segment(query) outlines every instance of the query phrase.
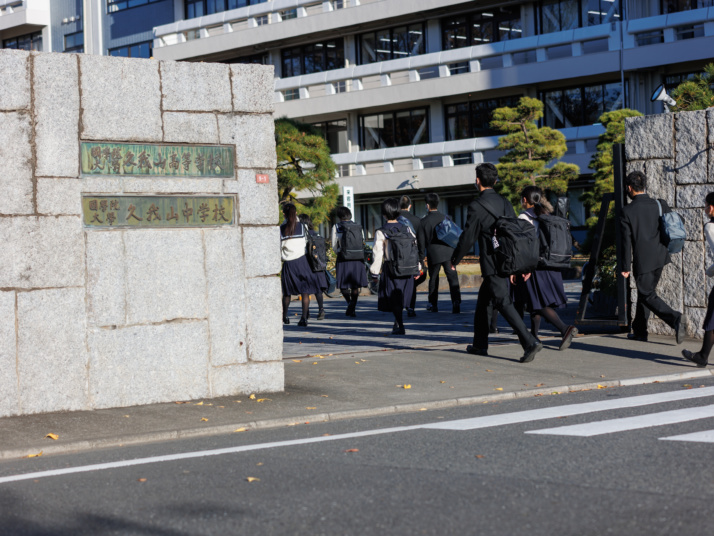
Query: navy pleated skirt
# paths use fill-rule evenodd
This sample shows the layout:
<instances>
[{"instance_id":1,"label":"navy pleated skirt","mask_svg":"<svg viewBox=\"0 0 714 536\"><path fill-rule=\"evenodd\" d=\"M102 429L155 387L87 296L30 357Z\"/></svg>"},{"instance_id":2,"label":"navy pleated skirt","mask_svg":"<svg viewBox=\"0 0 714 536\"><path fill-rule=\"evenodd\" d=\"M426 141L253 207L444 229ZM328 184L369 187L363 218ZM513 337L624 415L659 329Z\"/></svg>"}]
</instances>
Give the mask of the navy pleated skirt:
<instances>
[{"instance_id":1,"label":"navy pleated skirt","mask_svg":"<svg viewBox=\"0 0 714 536\"><path fill-rule=\"evenodd\" d=\"M336 276L337 282L336 287L340 289L354 289L368 286L365 263L360 260L354 260L340 261L338 260L336 264Z\"/></svg>"},{"instance_id":2,"label":"navy pleated skirt","mask_svg":"<svg viewBox=\"0 0 714 536\"><path fill-rule=\"evenodd\" d=\"M394 312L394 307L401 308L407 308L411 306L411 300L415 290L415 282L414 278L410 276L404 277L394 277L389 267L388 263L384 263L380 278L378 296L378 310L384 312Z\"/></svg>"},{"instance_id":3,"label":"navy pleated skirt","mask_svg":"<svg viewBox=\"0 0 714 536\"><path fill-rule=\"evenodd\" d=\"M531 273L531 277L525 283L520 277L513 289L513 300L523 302L527 311L532 312L546 307L557 308L562 308L566 306L567 302L567 298L565 294L561 272L553 270L536 270Z\"/></svg>"},{"instance_id":4,"label":"navy pleated skirt","mask_svg":"<svg viewBox=\"0 0 714 536\"><path fill-rule=\"evenodd\" d=\"M305 256L302 256L296 259L283 262L281 274L281 283L283 295L315 294L320 292L327 286L322 287L320 281L317 276L322 275L322 279L325 279L324 272L315 273L311 269Z\"/></svg>"},{"instance_id":5,"label":"navy pleated skirt","mask_svg":"<svg viewBox=\"0 0 714 536\"><path fill-rule=\"evenodd\" d=\"M705 316L703 326L704 331L709 331L714 330L714 288L713 287L708 297L707 310Z\"/></svg>"}]
</instances>

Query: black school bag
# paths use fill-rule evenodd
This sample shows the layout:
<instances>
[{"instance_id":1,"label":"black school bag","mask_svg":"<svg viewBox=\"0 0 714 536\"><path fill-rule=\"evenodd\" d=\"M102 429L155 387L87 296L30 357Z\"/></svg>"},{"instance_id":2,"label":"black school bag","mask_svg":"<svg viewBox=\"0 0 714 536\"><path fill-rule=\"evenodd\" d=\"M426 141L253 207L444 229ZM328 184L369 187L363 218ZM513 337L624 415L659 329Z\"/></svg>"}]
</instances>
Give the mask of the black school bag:
<instances>
[{"instance_id":1,"label":"black school bag","mask_svg":"<svg viewBox=\"0 0 714 536\"><path fill-rule=\"evenodd\" d=\"M534 270L538 265L540 257L540 248L533 224L526 220L503 215L498 216L482 203L477 201L484 209L496 219L493 228L492 242L493 246L495 267L499 275L504 277L516 274L528 273Z\"/></svg>"},{"instance_id":2,"label":"black school bag","mask_svg":"<svg viewBox=\"0 0 714 536\"><path fill-rule=\"evenodd\" d=\"M341 233L339 259L344 261L351 260L357 260L364 261L364 249L362 227L357 223L346 221L338 223L338 228Z\"/></svg>"},{"instance_id":3,"label":"black school bag","mask_svg":"<svg viewBox=\"0 0 714 536\"><path fill-rule=\"evenodd\" d=\"M545 213L538 216L539 227L540 251L540 259L539 268L563 269L569 268L572 255L572 237L569 220L555 215Z\"/></svg>"},{"instance_id":4,"label":"black school bag","mask_svg":"<svg viewBox=\"0 0 714 536\"><path fill-rule=\"evenodd\" d=\"M403 223L402 225L381 229L391 247L390 251L391 257L388 262L392 274L396 277L407 277L419 275L419 259L417 241L415 236L408 229Z\"/></svg>"},{"instance_id":5,"label":"black school bag","mask_svg":"<svg viewBox=\"0 0 714 536\"><path fill-rule=\"evenodd\" d=\"M321 272L326 270L327 266L327 246L325 238L314 231L308 231L306 239L307 239L307 260L313 272Z\"/></svg>"}]
</instances>

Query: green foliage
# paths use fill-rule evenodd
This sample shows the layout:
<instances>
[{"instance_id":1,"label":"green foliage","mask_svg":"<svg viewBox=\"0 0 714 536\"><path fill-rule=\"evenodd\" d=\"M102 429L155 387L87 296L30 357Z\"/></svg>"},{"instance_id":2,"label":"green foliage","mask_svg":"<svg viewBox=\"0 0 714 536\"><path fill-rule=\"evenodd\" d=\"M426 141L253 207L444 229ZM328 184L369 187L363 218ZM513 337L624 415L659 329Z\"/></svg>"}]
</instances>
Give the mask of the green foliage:
<instances>
[{"instance_id":1,"label":"green foliage","mask_svg":"<svg viewBox=\"0 0 714 536\"><path fill-rule=\"evenodd\" d=\"M567 152L566 141L562 133L549 127L538 128L536 123L543 115L543 103L537 99L522 97L515 108L505 107L494 110L491 127L505 134L499 140L498 149L508 152L498 160L499 180L497 191L508 198L515 207L520 207L520 193L527 185L536 185L545 190L560 195L566 194L569 181L578 177L579 169L577 165L558 162L548 168L549 163L560 158Z\"/></svg>"},{"instance_id":2,"label":"green foliage","mask_svg":"<svg viewBox=\"0 0 714 536\"><path fill-rule=\"evenodd\" d=\"M677 101L677 106L673 107L673 111L677 112L684 111L703 110L714 106L714 91L711 89L714 84L714 62L705 66L703 74L695 76L693 79L686 80L678 85L671 93L672 98Z\"/></svg>"},{"instance_id":3,"label":"green foliage","mask_svg":"<svg viewBox=\"0 0 714 536\"><path fill-rule=\"evenodd\" d=\"M298 213L307 213L316 225L326 221L337 203L339 189L334 179L336 170L336 166L330 155L329 147L324 139L313 126L283 117L275 120L275 130L277 161L278 192L280 205L291 202L296 204ZM309 191L315 195L309 200L299 200L295 197L296 191Z\"/></svg>"}]
</instances>

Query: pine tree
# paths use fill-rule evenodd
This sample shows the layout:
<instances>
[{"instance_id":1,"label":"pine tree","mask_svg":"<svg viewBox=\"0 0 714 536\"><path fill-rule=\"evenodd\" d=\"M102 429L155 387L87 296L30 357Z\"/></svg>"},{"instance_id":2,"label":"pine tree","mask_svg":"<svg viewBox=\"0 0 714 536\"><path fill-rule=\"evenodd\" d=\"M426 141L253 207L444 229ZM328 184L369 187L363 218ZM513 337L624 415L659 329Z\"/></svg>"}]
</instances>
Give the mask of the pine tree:
<instances>
[{"instance_id":1,"label":"pine tree","mask_svg":"<svg viewBox=\"0 0 714 536\"><path fill-rule=\"evenodd\" d=\"M520 193L527 185L536 185L546 191L561 195L566 193L569 181L578 177L579 169L577 165L558 162L548 168L548 163L560 159L567 151L565 136L558 131L549 127L538 127L536 123L543 115L543 103L536 99L522 96L516 108L505 107L494 110L491 127L506 134L499 139L498 149L508 153L499 159L498 169L499 175L498 191L509 199L515 207L520 207Z\"/></svg>"},{"instance_id":2,"label":"pine tree","mask_svg":"<svg viewBox=\"0 0 714 536\"><path fill-rule=\"evenodd\" d=\"M714 63L710 63L704 67L704 73L693 78L682 82L671 93L672 98L677 101L677 106L673 107L674 112L699 110L703 110L714 106L714 91L711 89L714 84Z\"/></svg>"},{"instance_id":3,"label":"pine tree","mask_svg":"<svg viewBox=\"0 0 714 536\"><path fill-rule=\"evenodd\" d=\"M335 178L336 166L330 155L330 150L325 140L315 128L310 125L283 117L275 120L275 135L276 139L278 190L280 205L291 202L297 205L298 214L305 213L309 215L315 224L325 222L336 205L339 191ZM297 191L309 191L315 195L308 200L297 199L295 195Z\"/></svg>"}]
</instances>

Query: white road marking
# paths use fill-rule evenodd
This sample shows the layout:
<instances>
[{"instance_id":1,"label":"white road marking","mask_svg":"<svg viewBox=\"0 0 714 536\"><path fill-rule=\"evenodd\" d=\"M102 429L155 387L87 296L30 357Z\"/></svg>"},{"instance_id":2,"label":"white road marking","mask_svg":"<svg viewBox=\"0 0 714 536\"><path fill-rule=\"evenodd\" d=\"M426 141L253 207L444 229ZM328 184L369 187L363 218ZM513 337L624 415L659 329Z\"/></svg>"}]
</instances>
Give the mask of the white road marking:
<instances>
[{"instance_id":1,"label":"white road marking","mask_svg":"<svg viewBox=\"0 0 714 536\"><path fill-rule=\"evenodd\" d=\"M714 405L705 406L662 412L630 417L552 428L524 432L530 434L537 434L587 437L599 435L678 423L714 417Z\"/></svg>"},{"instance_id":2,"label":"white road marking","mask_svg":"<svg viewBox=\"0 0 714 536\"><path fill-rule=\"evenodd\" d=\"M34 479L166 462L267 449L388 434L423 429L448 430L469 430L574 415L676 401L710 396L714 396L714 387L702 388L623 398L589 403L565 405L549 408L443 422L370 430L336 435L240 446L217 449L151 457L51 470L0 477L0 484Z\"/></svg>"},{"instance_id":3,"label":"white road marking","mask_svg":"<svg viewBox=\"0 0 714 536\"><path fill-rule=\"evenodd\" d=\"M714 430L709 430L707 431L702 431L693 433L667 437L659 438L660 440L671 441L701 442L706 443L714 443Z\"/></svg>"}]
</instances>

